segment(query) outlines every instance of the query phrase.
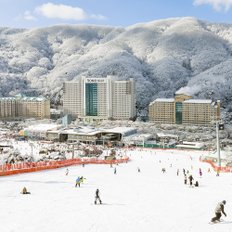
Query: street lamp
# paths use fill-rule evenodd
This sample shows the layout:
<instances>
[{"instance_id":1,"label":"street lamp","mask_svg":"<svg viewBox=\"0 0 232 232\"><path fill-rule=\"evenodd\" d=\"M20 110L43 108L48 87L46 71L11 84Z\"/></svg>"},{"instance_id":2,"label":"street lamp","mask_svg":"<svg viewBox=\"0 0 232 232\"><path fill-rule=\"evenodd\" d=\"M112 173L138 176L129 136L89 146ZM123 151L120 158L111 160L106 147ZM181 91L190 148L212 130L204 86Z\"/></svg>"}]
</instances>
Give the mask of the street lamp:
<instances>
[{"instance_id":1,"label":"street lamp","mask_svg":"<svg viewBox=\"0 0 232 232\"><path fill-rule=\"evenodd\" d=\"M221 167L221 161L220 152L220 148L219 133L219 121L216 121L216 133L217 145L217 149L218 163L219 171Z\"/></svg>"},{"instance_id":2,"label":"street lamp","mask_svg":"<svg viewBox=\"0 0 232 232\"><path fill-rule=\"evenodd\" d=\"M224 130L224 125L220 120L218 116L218 110L220 110L220 108L218 107L220 107L218 103L220 103L220 101L216 101L218 102L213 102L212 105L213 106L215 110L214 113L214 120L215 118L214 122L216 123L216 144L217 148L218 164L218 171L217 175L219 175L219 171L221 170L221 164L220 147L219 134L219 130Z\"/></svg>"}]
</instances>

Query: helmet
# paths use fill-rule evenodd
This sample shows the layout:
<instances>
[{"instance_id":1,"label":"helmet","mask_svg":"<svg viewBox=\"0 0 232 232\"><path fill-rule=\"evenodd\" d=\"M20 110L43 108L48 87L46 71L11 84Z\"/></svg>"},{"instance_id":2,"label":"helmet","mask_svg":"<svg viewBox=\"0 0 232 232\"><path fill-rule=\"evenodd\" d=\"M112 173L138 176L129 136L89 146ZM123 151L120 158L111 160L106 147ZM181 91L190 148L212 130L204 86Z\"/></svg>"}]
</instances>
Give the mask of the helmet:
<instances>
[{"instance_id":1,"label":"helmet","mask_svg":"<svg viewBox=\"0 0 232 232\"><path fill-rule=\"evenodd\" d=\"M222 202L225 206L226 202L224 199Z\"/></svg>"}]
</instances>

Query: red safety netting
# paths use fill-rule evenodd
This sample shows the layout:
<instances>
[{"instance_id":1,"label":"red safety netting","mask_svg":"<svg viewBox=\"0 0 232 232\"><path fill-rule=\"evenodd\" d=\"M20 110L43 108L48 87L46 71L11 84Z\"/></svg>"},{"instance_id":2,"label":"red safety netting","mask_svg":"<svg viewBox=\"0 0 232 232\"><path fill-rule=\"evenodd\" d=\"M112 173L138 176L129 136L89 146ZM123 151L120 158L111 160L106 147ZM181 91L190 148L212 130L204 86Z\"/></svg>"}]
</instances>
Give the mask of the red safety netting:
<instances>
[{"instance_id":1,"label":"red safety netting","mask_svg":"<svg viewBox=\"0 0 232 232\"><path fill-rule=\"evenodd\" d=\"M206 160L200 159L201 162L205 162L211 165L214 170L214 171L218 172L216 171L225 172L232 172L232 167L220 167L216 165L215 164L214 162L210 160Z\"/></svg>"},{"instance_id":2,"label":"red safety netting","mask_svg":"<svg viewBox=\"0 0 232 232\"><path fill-rule=\"evenodd\" d=\"M59 168L73 165L92 164L112 164L123 163L127 163L129 159L128 157L124 157L124 158L112 160L103 160L95 158L85 158L73 159L58 161L49 161L33 162L29 162L13 164L8 164L0 165L0 176L3 176L17 174L30 172L34 172L44 170Z\"/></svg>"}]
</instances>

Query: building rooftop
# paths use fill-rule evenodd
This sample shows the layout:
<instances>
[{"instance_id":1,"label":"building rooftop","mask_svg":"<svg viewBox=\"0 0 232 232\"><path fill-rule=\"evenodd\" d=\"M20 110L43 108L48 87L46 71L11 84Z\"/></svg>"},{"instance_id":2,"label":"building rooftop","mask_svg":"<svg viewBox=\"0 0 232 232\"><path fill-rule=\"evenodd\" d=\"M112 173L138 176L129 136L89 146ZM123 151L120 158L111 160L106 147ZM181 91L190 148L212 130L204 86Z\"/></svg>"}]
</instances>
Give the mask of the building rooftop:
<instances>
[{"instance_id":1,"label":"building rooftop","mask_svg":"<svg viewBox=\"0 0 232 232\"><path fill-rule=\"evenodd\" d=\"M63 128L59 129L59 128L56 130L49 131L49 133L55 133L70 134L87 135L94 135L99 133L103 131L97 129L93 127L85 126L77 126L79 127L67 128Z\"/></svg>"},{"instance_id":2,"label":"building rooftop","mask_svg":"<svg viewBox=\"0 0 232 232\"><path fill-rule=\"evenodd\" d=\"M176 100L173 98L159 98L155 99L152 103L157 102L173 102Z\"/></svg>"},{"instance_id":3,"label":"building rooftop","mask_svg":"<svg viewBox=\"0 0 232 232\"><path fill-rule=\"evenodd\" d=\"M206 99L187 99L189 100L185 100L184 103L188 103L203 104L211 104L212 102L212 100Z\"/></svg>"},{"instance_id":4,"label":"building rooftop","mask_svg":"<svg viewBox=\"0 0 232 232\"><path fill-rule=\"evenodd\" d=\"M40 131L42 132L43 131L54 130L60 127L60 125L56 124L35 124L37 125L32 125L28 127L23 129L23 130L38 131L36 132Z\"/></svg>"},{"instance_id":5,"label":"building rooftop","mask_svg":"<svg viewBox=\"0 0 232 232\"><path fill-rule=\"evenodd\" d=\"M132 131L136 130L136 128L128 127L114 127L116 128L106 129L105 128L104 132L111 133L117 133L126 134L124 133Z\"/></svg>"},{"instance_id":6,"label":"building rooftop","mask_svg":"<svg viewBox=\"0 0 232 232\"><path fill-rule=\"evenodd\" d=\"M0 100L17 100L13 97L1 97Z\"/></svg>"},{"instance_id":7,"label":"building rooftop","mask_svg":"<svg viewBox=\"0 0 232 232\"><path fill-rule=\"evenodd\" d=\"M41 101L48 100L47 98L42 96L36 97L28 97L24 95L20 94L17 95L13 97L1 97L0 100L15 100L30 101Z\"/></svg>"}]
</instances>

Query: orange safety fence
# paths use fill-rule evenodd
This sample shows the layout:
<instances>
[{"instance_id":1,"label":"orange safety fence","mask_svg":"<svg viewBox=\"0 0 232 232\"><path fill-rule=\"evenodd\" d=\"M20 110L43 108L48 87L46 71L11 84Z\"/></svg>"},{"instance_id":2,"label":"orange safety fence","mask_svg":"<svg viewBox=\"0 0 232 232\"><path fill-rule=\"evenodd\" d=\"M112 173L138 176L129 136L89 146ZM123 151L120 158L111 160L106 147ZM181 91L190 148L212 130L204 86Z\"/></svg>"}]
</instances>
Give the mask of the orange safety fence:
<instances>
[{"instance_id":1,"label":"orange safety fence","mask_svg":"<svg viewBox=\"0 0 232 232\"><path fill-rule=\"evenodd\" d=\"M0 176L3 176L17 174L30 172L34 172L44 170L54 169L73 165L92 164L110 164L127 163L129 159L129 157L123 157L125 158L110 160L103 160L95 158L85 158L71 159L59 161L51 161L31 162L26 162L14 164L8 164L0 165Z\"/></svg>"},{"instance_id":2,"label":"orange safety fence","mask_svg":"<svg viewBox=\"0 0 232 232\"><path fill-rule=\"evenodd\" d=\"M218 172L216 171L225 172L232 172L232 167L220 167L216 165L215 164L212 160L204 160L200 158L200 161L203 162L210 164L211 166L214 170L214 171Z\"/></svg>"}]
</instances>

